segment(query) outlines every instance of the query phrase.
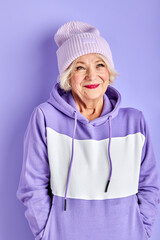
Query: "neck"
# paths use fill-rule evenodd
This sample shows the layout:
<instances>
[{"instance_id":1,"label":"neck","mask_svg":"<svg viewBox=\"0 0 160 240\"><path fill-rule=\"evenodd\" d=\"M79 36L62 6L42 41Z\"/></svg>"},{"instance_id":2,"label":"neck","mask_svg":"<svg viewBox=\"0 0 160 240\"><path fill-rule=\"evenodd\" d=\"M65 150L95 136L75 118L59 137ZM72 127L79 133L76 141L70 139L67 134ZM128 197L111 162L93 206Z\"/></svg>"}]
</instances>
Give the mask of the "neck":
<instances>
[{"instance_id":1,"label":"neck","mask_svg":"<svg viewBox=\"0 0 160 240\"><path fill-rule=\"evenodd\" d=\"M75 101L77 107L81 114L84 116L90 121L94 119L99 117L101 115L103 108L103 96L100 98L95 100L91 100L85 99L87 100L81 99L76 95L72 92L73 97Z\"/></svg>"}]
</instances>

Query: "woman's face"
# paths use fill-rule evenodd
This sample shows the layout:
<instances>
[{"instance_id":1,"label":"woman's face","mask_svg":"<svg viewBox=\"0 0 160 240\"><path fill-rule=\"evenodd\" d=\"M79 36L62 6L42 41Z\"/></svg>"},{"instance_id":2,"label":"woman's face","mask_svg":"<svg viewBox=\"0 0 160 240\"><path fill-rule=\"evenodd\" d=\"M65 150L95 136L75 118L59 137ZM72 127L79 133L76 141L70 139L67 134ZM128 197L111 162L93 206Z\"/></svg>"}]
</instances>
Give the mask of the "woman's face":
<instances>
[{"instance_id":1,"label":"woman's face","mask_svg":"<svg viewBox=\"0 0 160 240\"><path fill-rule=\"evenodd\" d=\"M76 63L73 72L73 74L70 80L70 84L72 88L72 92L73 96L75 96L79 98L83 101L92 100L98 100L102 98L109 84L109 73L107 67L104 62L101 58L94 54L86 54L76 59Z\"/></svg>"}]
</instances>

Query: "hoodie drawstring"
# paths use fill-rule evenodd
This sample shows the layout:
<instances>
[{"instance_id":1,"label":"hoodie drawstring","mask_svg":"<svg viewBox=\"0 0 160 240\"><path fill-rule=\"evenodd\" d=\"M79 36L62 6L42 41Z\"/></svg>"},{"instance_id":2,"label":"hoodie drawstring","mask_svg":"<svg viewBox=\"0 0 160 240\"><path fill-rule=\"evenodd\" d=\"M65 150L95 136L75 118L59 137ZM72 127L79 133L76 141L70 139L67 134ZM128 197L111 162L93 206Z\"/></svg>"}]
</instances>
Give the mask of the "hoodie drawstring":
<instances>
[{"instance_id":1,"label":"hoodie drawstring","mask_svg":"<svg viewBox=\"0 0 160 240\"><path fill-rule=\"evenodd\" d=\"M67 180L66 188L65 192L64 203L64 211L66 211L67 205L67 192L69 184L70 177L73 160L74 150L74 143L75 135L77 124L77 115L76 111L74 111L75 117L75 121L73 134L72 139L72 148L71 159L68 173ZM109 116L108 121L109 119L109 136L108 151L108 155L110 163L110 171L109 178L106 185L105 192L107 192L109 184L111 179L112 171L112 164L110 151L111 141L112 134L111 121L112 116Z\"/></svg>"},{"instance_id":2,"label":"hoodie drawstring","mask_svg":"<svg viewBox=\"0 0 160 240\"><path fill-rule=\"evenodd\" d=\"M112 116L110 115L108 119L109 121L109 136L108 151L108 155L110 163L110 171L109 178L106 185L105 192L107 192L109 184L111 179L112 171L112 163L111 159L110 150L111 141L112 133L111 122Z\"/></svg>"},{"instance_id":3,"label":"hoodie drawstring","mask_svg":"<svg viewBox=\"0 0 160 240\"><path fill-rule=\"evenodd\" d=\"M66 187L64 201L64 211L66 211L67 205L67 199L66 195L67 197L67 193L70 177L71 171L73 159L74 151L74 143L75 135L77 124L77 115L76 111L74 111L75 117L75 121L73 134L72 139L72 151L70 164L68 174Z\"/></svg>"}]
</instances>

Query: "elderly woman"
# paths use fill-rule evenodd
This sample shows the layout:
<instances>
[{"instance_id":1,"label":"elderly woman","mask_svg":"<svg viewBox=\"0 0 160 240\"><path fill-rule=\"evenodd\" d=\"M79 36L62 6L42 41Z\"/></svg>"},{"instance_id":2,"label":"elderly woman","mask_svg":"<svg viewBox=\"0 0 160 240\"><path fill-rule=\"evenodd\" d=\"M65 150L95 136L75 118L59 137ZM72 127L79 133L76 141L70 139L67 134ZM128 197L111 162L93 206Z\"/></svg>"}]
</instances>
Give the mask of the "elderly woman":
<instances>
[{"instance_id":1,"label":"elderly woman","mask_svg":"<svg viewBox=\"0 0 160 240\"><path fill-rule=\"evenodd\" d=\"M64 24L55 35L55 41L58 46L57 54L59 71L60 72L59 81L54 85L49 98L46 102L40 104L33 110L24 138L24 151L22 172L17 194L18 199L22 201L26 207L25 215L36 240L146 240L151 236L153 224L157 216L160 199L159 191L160 187L157 166L147 126L142 112L133 108L120 108L121 97L119 92L111 86L118 73L115 71L111 51L109 45L96 28L86 23L75 21Z\"/></svg>"}]
</instances>

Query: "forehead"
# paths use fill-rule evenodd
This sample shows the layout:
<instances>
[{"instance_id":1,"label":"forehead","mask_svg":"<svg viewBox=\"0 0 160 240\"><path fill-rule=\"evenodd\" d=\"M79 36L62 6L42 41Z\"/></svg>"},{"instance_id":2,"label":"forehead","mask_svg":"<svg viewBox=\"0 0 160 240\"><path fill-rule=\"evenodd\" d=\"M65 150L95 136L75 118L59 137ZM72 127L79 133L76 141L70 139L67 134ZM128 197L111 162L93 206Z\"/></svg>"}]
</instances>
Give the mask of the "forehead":
<instances>
[{"instance_id":1,"label":"forehead","mask_svg":"<svg viewBox=\"0 0 160 240\"><path fill-rule=\"evenodd\" d=\"M88 54L81 56L76 59L76 63L81 62L81 63L84 62L84 63L91 62L101 61L102 59L98 56L96 54L92 53L93 54Z\"/></svg>"}]
</instances>

